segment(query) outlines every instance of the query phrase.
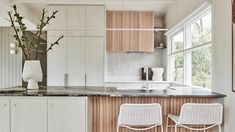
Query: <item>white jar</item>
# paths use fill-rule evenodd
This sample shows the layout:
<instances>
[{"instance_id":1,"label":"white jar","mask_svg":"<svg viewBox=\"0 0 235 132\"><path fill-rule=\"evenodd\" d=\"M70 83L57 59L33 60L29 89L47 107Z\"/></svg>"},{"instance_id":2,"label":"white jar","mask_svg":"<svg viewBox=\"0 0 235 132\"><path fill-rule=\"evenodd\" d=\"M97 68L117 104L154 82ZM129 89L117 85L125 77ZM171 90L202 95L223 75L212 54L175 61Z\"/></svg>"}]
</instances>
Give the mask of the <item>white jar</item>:
<instances>
[{"instance_id":1,"label":"white jar","mask_svg":"<svg viewBox=\"0 0 235 132\"><path fill-rule=\"evenodd\" d=\"M163 77L164 69L162 68L151 68L153 72L153 78L152 76L153 81L163 81Z\"/></svg>"}]
</instances>

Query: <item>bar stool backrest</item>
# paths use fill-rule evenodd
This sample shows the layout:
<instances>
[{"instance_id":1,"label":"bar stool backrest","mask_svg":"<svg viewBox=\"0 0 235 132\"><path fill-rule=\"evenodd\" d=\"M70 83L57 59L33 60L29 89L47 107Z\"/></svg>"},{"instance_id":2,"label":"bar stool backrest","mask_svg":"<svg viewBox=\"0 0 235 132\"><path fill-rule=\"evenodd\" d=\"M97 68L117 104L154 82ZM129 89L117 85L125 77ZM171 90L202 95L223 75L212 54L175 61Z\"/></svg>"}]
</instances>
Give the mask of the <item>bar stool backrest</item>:
<instances>
[{"instance_id":1,"label":"bar stool backrest","mask_svg":"<svg viewBox=\"0 0 235 132\"><path fill-rule=\"evenodd\" d=\"M144 126L157 125L161 125L162 123L162 110L160 104L155 103L153 104L125 104L121 105L120 110L119 116L118 119L118 125L122 125L139 126Z\"/></svg>"},{"instance_id":2,"label":"bar stool backrest","mask_svg":"<svg viewBox=\"0 0 235 132\"><path fill-rule=\"evenodd\" d=\"M222 124L223 108L223 106L219 103L205 104L187 103L182 106L181 111L179 118L179 124L183 124L198 125L210 125L215 124L217 125Z\"/></svg>"}]
</instances>

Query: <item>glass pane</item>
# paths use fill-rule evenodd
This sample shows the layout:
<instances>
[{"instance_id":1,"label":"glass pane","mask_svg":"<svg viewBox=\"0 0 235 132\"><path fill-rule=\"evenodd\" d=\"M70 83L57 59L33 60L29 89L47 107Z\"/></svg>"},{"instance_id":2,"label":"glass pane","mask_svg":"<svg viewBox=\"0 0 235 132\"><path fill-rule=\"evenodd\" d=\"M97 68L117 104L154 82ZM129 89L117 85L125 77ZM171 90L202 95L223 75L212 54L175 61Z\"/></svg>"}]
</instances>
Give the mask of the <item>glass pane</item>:
<instances>
[{"instance_id":1,"label":"glass pane","mask_svg":"<svg viewBox=\"0 0 235 132\"><path fill-rule=\"evenodd\" d=\"M172 37L172 52L175 52L183 49L183 39L184 41L183 36L183 32L180 32L178 33Z\"/></svg>"},{"instance_id":2,"label":"glass pane","mask_svg":"<svg viewBox=\"0 0 235 132\"><path fill-rule=\"evenodd\" d=\"M179 53L181 54L177 54L173 56L172 57L172 66L171 70L172 80L180 83L183 83L183 63L184 65L183 57L183 53Z\"/></svg>"},{"instance_id":3,"label":"glass pane","mask_svg":"<svg viewBox=\"0 0 235 132\"><path fill-rule=\"evenodd\" d=\"M211 47L207 47L207 48L200 49L193 51L192 52L191 58L192 60L192 85L194 86L198 86L207 88L211 88L211 81L212 64Z\"/></svg>"},{"instance_id":4,"label":"glass pane","mask_svg":"<svg viewBox=\"0 0 235 132\"><path fill-rule=\"evenodd\" d=\"M192 24L191 24L187 30L187 48L190 47L191 47L202 44L207 43L212 41L212 35L211 31L212 27L211 24L212 26L211 19L211 13L208 13L208 14L198 20Z\"/></svg>"}]
</instances>

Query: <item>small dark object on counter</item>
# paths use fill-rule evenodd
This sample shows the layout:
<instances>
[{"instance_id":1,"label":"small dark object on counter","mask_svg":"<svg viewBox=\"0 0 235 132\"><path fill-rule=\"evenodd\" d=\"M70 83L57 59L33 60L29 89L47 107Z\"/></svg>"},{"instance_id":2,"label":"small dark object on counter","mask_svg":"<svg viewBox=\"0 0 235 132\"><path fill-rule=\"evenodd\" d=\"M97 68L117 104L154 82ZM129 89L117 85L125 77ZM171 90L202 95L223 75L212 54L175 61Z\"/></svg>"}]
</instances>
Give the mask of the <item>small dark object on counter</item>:
<instances>
[{"instance_id":1,"label":"small dark object on counter","mask_svg":"<svg viewBox=\"0 0 235 132\"><path fill-rule=\"evenodd\" d=\"M153 72L150 66L148 69L148 76L149 74L148 80L152 80L153 74ZM146 73L144 73L144 68L141 68L141 80L146 80Z\"/></svg>"}]
</instances>

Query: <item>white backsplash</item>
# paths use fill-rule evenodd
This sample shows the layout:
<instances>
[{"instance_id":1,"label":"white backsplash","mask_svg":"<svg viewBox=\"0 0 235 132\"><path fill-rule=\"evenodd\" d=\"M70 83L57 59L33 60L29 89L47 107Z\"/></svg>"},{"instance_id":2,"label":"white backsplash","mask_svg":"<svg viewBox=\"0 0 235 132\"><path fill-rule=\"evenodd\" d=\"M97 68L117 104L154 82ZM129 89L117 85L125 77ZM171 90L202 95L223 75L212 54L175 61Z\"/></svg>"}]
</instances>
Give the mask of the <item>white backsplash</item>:
<instances>
[{"instance_id":1,"label":"white backsplash","mask_svg":"<svg viewBox=\"0 0 235 132\"><path fill-rule=\"evenodd\" d=\"M158 49L154 51L156 52L150 53L113 53L107 54L106 63L106 81L115 81L119 80L120 81L133 81L140 80L141 76L141 73L140 68L145 66L152 67L163 67L165 70L165 68L163 64L163 50L158 50Z\"/></svg>"}]
</instances>

